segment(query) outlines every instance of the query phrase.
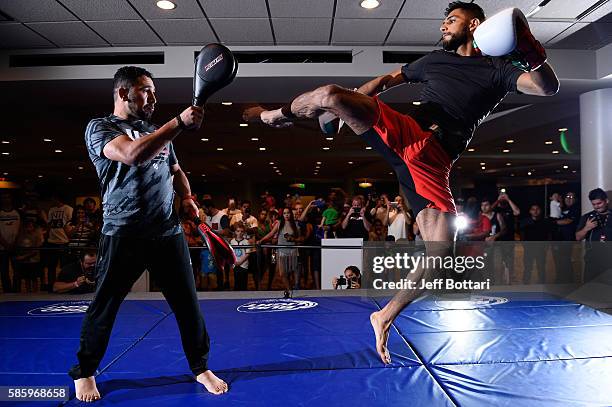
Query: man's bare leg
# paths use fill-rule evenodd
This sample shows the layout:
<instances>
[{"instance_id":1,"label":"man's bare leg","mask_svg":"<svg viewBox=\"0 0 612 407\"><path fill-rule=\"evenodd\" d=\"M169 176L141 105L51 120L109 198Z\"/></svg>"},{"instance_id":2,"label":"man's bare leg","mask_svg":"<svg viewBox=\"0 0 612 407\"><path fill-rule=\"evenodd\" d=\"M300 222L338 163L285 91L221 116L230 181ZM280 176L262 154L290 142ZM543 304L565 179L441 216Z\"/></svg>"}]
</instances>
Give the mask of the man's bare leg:
<instances>
[{"instance_id":1,"label":"man's bare leg","mask_svg":"<svg viewBox=\"0 0 612 407\"><path fill-rule=\"evenodd\" d=\"M219 395L227 392L229 387L226 382L216 376L210 369L196 376L196 380L204 386L208 392L213 393L211 394Z\"/></svg>"},{"instance_id":2,"label":"man's bare leg","mask_svg":"<svg viewBox=\"0 0 612 407\"><path fill-rule=\"evenodd\" d=\"M78 379L74 381L75 385L76 398L81 401L87 402L91 402L99 400L101 396L97 388L96 383L94 376L90 376L90 377Z\"/></svg>"},{"instance_id":3,"label":"man's bare leg","mask_svg":"<svg viewBox=\"0 0 612 407\"><path fill-rule=\"evenodd\" d=\"M326 85L296 97L290 104L291 114L299 118L316 118L325 111L332 113L341 119L358 135L363 134L373 126L378 117L378 109L377 102L370 96L335 85ZM273 127L284 127L292 120L282 113L281 109L265 110L261 106L245 110L242 118L247 121L260 120Z\"/></svg>"},{"instance_id":4,"label":"man's bare leg","mask_svg":"<svg viewBox=\"0 0 612 407\"><path fill-rule=\"evenodd\" d=\"M428 256L443 256L452 255L452 221L454 215L434 209L426 208L418 213L416 220L425 243ZM407 305L421 295L424 290L402 290L395 295L384 308L371 314L370 319L376 336L376 350L384 364L390 364L391 360L387 345L391 325L395 319ZM435 274L435 270L426 270L421 267L409 278L414 281L427 280Z\"/></svg>"}]
</instances>

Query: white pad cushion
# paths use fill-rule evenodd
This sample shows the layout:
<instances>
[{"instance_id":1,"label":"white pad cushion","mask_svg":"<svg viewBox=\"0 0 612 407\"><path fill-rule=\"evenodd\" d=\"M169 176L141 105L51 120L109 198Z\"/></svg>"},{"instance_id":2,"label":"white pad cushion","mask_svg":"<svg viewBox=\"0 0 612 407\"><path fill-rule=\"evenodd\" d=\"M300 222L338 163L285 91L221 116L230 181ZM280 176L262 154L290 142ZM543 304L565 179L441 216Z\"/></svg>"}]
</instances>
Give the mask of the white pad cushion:
<instances>
[{"instance_id":1,"label":"white pad cushion","mask_svg":"<svg viewBox=\"0 0 612 407\"><path fill-rule=\"evenodd\" d=\"M516 33L516 22L520 18L528 28L527 20L521 10L517 8L509 8L501 11L486 20L478 26L474 32L474 40L478 48L482 54L492 56L500 56L507 55L515 49L517 44Z\"/></svg>"}]
</instances>

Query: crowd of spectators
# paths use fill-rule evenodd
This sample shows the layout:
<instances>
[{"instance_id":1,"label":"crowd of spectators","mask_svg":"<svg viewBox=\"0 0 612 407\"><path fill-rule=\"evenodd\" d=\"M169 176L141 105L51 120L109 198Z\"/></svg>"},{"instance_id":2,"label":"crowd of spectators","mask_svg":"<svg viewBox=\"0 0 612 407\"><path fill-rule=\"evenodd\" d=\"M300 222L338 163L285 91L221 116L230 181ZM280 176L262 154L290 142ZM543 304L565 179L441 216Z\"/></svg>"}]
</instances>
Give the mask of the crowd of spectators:
<instances>
[{"instance_id":1,"label":"crowd of spectators","mask_svg":"<svg viewBox=\"0 0 612 407\"><path fill-rule=\"evenodd\" d=\"M201 290L244 290L250 287L270 289L277 278L284 288L320 288L321 254L319 248L322 239L357 238L372 241L420 240L419 231L412 212L406 205L402 196L371 193L349 197L341 189L333 188L328 194L310 199L288 194L278 206L276 197L266 193L254 204L248 200L229 197L223 208L218 208L212 195L198 196L199 218L230 242L235 250L238 261L233 269L216 270L209 252L205 249L193 220L187 214L179 213L190 251L196 286ZM102 213L94 198L85 198L80 205L72 206L59 196L54 196L49 210L42 210L35 199L26 195L18 208L12 192L0 190L0 273L3 292L35 292L42 289L51 292L81 292L94 289L92 269L95 264L95 250L102 223ZM581 217L575 192L553 193L545 209L538 202L522 209L504 192L495 199L470 197L456 199L458 217L465 219L456 237L460 241L516 241L535 242L584 240L588 242L608 241L612 236L612 225L607 195L602 189L595 189L588 195L594 209ZM524 244L523 267L523 282L529 283L534 264L542 279L546 264L546 252ZM560 245L550 245L558 282L571 282L571 252ZM514 245L500 245L502 263L506 270L514 270ZM599 266L592 260L591 265L595 271Z\"/></svg>"}]
</instances>

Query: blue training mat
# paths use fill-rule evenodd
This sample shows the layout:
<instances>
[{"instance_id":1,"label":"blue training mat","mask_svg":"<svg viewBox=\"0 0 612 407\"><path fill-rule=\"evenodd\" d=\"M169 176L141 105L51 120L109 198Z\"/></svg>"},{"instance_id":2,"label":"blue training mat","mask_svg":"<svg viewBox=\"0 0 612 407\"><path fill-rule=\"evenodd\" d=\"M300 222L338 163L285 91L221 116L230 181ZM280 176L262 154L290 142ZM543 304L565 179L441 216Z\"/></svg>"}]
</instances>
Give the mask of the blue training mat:
<instances>
[{"instance_id":1,"label":"blue training mat","mask_svg":"<svg viewBox=\"0 0 612 407\"><path fill-rule=\"evenodd\" d=\"M230 384L230 392L220 396L209 395L191 376L183 352L176 322L165 301L125 301L119 312L109 347L100 367L97 382L103 398L94 405L149 406L193 405L200 402L209 405L284 406L290 405L343 406L382 406L399 405L422 406L555 406L612 405L612 317L587 307L548 296L506 293L492 297L454 301L425 298L415 302L405 309L391 329L389 343L393 364L385 366L376 355L369 315L388 302L386 298L336 297L284 300L204 300L201 306L211 338L210 368ZM73 385L66 372L75 361L81 320L86 302L0 302L0 385ZM58 402L19 402L19 406L58 405ZM73 398L67 405L81 404Z\"/></svg>"}]
</instances>

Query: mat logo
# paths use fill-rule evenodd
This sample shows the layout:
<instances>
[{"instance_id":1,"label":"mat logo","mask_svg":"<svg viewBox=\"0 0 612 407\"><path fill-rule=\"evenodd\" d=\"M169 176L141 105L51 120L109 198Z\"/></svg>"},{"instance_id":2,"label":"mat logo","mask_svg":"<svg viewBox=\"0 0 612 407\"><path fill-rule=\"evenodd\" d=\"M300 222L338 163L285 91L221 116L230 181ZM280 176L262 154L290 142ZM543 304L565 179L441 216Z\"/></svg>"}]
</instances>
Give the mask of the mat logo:
<instances>
[{"instance_id":1,"label":"mat logo","mask_svg":"<svg viewBox=\"0 0 612 407\"><path fill-rule=\"evenodd\" d=\"M85 313L91 301L72 301L66 302L53 304L49 304L42 307L36 308L31 310L26 314L31 315L39 316L44 315L65 315L72 314Z\"/></svg>"},{"instance_id":2,"label":"mat logo","mask_svg":"<svg viewBox=\"0 0 612 407\"><path fill-rule=\"evenodd\" d=\"M472 295L468 298L464 298L460 296L455 298L452 296L448 296L443 299L436 299L435 303L442 308L456 310L464 310L503 304L509 302L509 298L488 296Z\"/></svg>"},{"instance_id":3,"label":"mat logo","mask_svg":"<svg viewBox=\"0 0 612 407\"><path fill-rule=\"evenodd\" d=\"M252 313L277 312L290 311L312 308L318 306L317 302L303 300L285 299L269 299L263 300L254 301L241 305L237 308L237 312Z\"/></svg>"},{"instance_id":4,"label":"mat logo","mask_svg":"<svg viewBox=\"0 0 612 407\"><path fill-rule=\"evenodd\" d=\"M473 296L471 299L471 303L476 306L487 306L498 305L506 303L509 301L508 298L501 297L481 296Z\"/></svg>"}]
</instances>

